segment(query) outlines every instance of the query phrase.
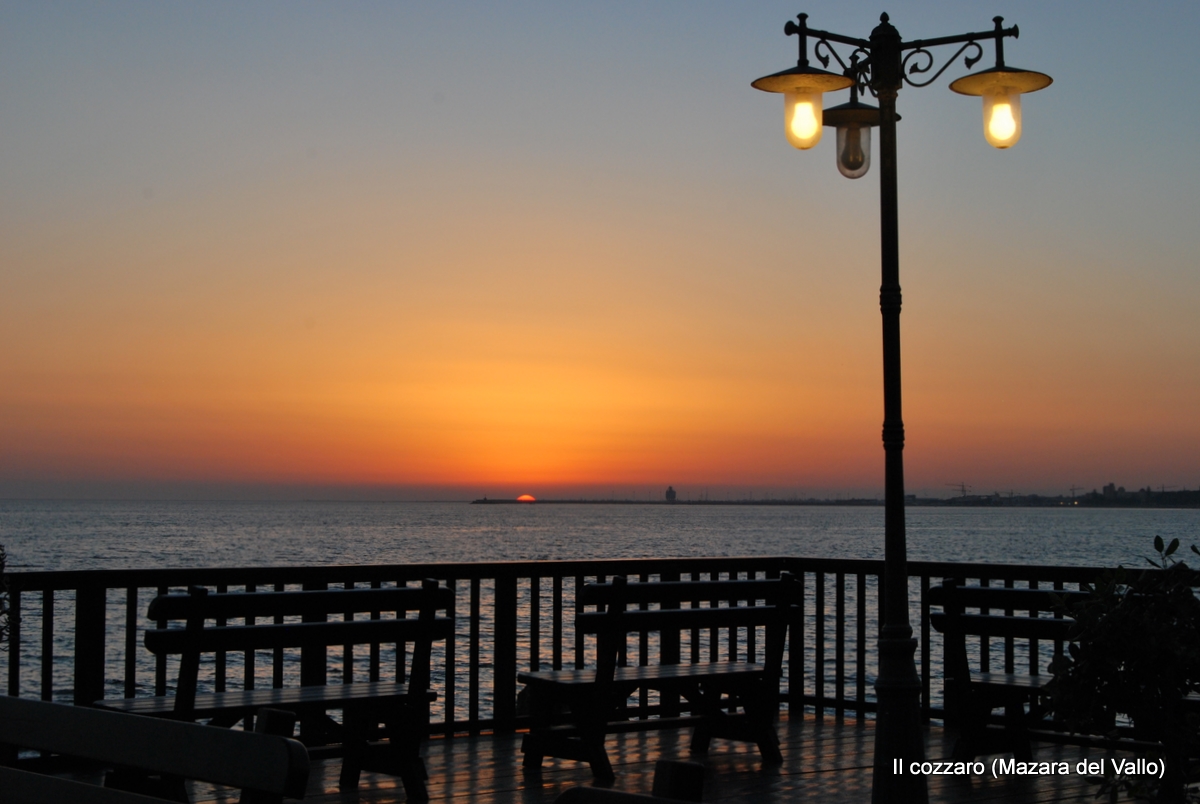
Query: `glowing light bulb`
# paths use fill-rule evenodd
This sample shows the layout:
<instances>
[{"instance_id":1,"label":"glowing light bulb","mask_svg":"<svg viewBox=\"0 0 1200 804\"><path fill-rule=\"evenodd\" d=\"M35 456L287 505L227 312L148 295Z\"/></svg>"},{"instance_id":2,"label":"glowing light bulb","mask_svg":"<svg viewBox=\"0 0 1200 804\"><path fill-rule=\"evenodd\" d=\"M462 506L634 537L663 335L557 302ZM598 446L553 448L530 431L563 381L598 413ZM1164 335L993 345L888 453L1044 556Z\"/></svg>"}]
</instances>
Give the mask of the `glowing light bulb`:
<instances>
[{"instance_id":1,"label":"glowing light bulb","mask_svg":"<svg viewBox=\"0 0 1200 804\"><path fill-rule=\"evenodd\" d=\"M785 101L785 133L790 144L799 149L810 149L820 141L822 132L822 107L821 92L784 93Z\"/></svg>"},{"instance_id":2,"label":"glowing light bulb","mask_svg":"<svg viewBox=\"0 0 1200 804\"><path fill-rule=\"evenodd\" d=\"M812 103L806 103L797 104L791 123L791 130L794 137L803 140L810 139L819 129Z\"/></svg>"},{"instance_id":3,"label":"glowing light bulb","mask_svg":"<svg viewBox=\"0 0 1200 804\"><path fill-rule=\"evenodd\" d=\"M984 131L987 142L993 146L1002 149L1011 147L1020 139L1021 129L1020 93L1003 90L997 93L983 96L984 110Z\"/></svg>"},{"instance_id":4,"label":"glowing light bulb","mask_svg":"<svg viewBox=\"0 0 1200 804\"><path fill-rule=\"evenodd\" d=\"M989 131L993 138L1001 140L1009 140L1016 131L1016 123L1013 117L1011 104L1004 103L993 105L992 115L989 125Z\"/></svg>"}]
</instances>

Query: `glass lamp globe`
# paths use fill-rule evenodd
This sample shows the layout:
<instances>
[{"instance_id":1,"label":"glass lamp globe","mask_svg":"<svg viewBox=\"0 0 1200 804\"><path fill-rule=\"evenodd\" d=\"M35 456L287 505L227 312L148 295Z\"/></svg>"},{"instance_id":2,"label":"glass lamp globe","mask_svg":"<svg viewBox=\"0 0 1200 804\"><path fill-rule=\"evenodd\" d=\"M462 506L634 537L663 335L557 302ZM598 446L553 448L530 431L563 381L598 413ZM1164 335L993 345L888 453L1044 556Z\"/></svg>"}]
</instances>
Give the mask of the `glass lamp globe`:
<instances>
[{"instance_id":1,"label":"glass lamp globe","mask_svg":"<svg viewBox=\"0 0 1200 804\"><path fill-rule=\"evenodd\" d=\"M852 89L851 101L825 110L823 114L825 125L837 128L836 164L840 173L847 178L856 179L865 175L870 168L871 128L880 125L881 115L879 108L859 102L857 90Z\"/></svg>"},{"instance_id":2,"label":"glass lamp globe","mask_svg":"<svg viewBox=\"0 0 1200 804\"><path fill-rule=\"evenodd\" d=\"M822 93L818 91L810 92L784 92L785 110L785 134L788 141L793 147L803 150L812 148L820 141L822 133Z\"/></svg>"},{"instance_id":3,"label":"glass lamp globe","mask_svg":"<svg viewBox=\"0 0 1200 804\"><path fill-rule=\"evenodd\" d=\"M1020 94L1037 91L1050 85L1053 81L1049 76L1038 72L1009 67L996 67L958 79L950 84L950 89L960 94L982 96L983 104L983 125L985 138L991 146L1001 149L1006 149L1016 144L1022 134Z\"/></svg>"}]
</instances>

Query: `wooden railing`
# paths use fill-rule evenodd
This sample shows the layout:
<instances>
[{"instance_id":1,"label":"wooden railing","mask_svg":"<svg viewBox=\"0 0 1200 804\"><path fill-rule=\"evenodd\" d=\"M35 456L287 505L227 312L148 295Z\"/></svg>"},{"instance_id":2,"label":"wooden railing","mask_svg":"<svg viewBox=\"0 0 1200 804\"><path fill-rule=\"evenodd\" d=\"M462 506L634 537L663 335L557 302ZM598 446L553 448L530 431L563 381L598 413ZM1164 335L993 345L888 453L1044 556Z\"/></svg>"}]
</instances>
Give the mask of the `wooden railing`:
<instances>
[{"instance_id":1,"label":"wooden railing","mask_svg":"<svg viewBox=\"0 0 1200 804\"><path fill-rule=\"evenodd\" d=\"M875 709L873 685L876 671L875 643L882 562L788 557L654 559L398 565L39 572L10 574L11 646L0 657L8 694L87 704L101 698L169 693L175 669L141 647L146 607L154 595L199 583L219 591L385 586L433 577L456 589L456 636L435 654L435 732L446 734L512 730L523 725L516 679L519 670L587 666L594 648L574 630L575 592L584 582L620 574L645 580L776 576L785 569L798 575L805 589L803 612L791 625L784 670L782 705L836 718L869 716ZM909 562L911 620L919 638L918 669L924 682L923 709L926 718L941 716L941 637L929 628L927 591L945 576L976 583L1074 589L1098 576L1096 568ZM296 684L299 656L218 655L201 680L212 687ZM386 679L395 674L395 648L383 647L347 656L337 650L323 658L334 681ZM975 646L982 667L1037 670L1053 646L1008 643ZM712 634L709 651L737 652L753 659L762 644L755 634ZM646 642L629 647L629 661L652 662L656 645ZM643 718L656 714L656 700L644 696L639 702Z\"/></svg>"}]
</instances>

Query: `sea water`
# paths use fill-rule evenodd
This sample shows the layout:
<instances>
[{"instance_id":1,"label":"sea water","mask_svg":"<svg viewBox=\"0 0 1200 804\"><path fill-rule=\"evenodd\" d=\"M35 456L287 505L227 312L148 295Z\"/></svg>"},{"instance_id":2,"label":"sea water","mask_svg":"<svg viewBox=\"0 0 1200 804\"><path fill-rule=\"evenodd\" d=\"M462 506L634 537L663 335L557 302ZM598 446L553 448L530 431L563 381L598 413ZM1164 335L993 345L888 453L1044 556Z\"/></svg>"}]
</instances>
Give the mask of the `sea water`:
<instances>
[{"instance_id":1,"label":"sea water","mask_svg":"<svg viewBox=\"0 0 1200 804\"><path fill-rule=\"evenodd\" d=\"M381 564L615 558L776 555L879 560L883 557L883 508L878 506L828 506L585 504L472 505L468 503L352 502L112 502L0 501L0 543L8 552L10 571ZM907 509L908 557L913 560L1094 566L1145 565L1144 557L1153 554L1153 537L1179 538L1185 547L1200 542L1200 509L992 508L916 507Z\"/></svg>"},{"instance_id":2,"label":"sea water","mask_svg":"<svg viewBox=\"0 0 1200 804\"><path fill-rule=\"evenodd\" d=\"M882 506L828 506L587 504L473 505L466 503L255 502L104 502L0 501L0 543L7 549L10 571L336 565L614 558L781 555L802 557L880 559L884 556ZM914 560L1093 566L1144 566L1155 536L1200 542L1200 510L1052 508L985 508L915 507L907 511L908 556ZM55 631L54 697L69 699L71 692L69 629ZM38 640L26 639L19 659L27 685L36 680L41 663ZM109 600L110 648L122 645L123 599ZM150 694L153 669L148 654L139 657L138 694ZM24 618L30 634L36 634L42 602L36 597L25 602ZM481 712L491 710L490 666L481 670ZM464 641L456 661L455 676L466 679L468 649ZM123 695L121 674L110 671L108 697ZM874 606L868 606L867 633L875 634ZM807 633L813 633L815 610L809 599ZM940 677L940 649L931 668L933 678ZM805 646L806 664L812 664L814 646ZM875 599L875 580L868 579L868 598ZM874 678L874 657L870 655L866 675ZM522 616L528 617L528 598L522 597ZM58 605L71 606L69 590ZM549 605L550 591L544 590L542 607ZM850 688L857 677L847 668ZM464 597L458 614L468 614Z\"/></svg>"}]
</instances>

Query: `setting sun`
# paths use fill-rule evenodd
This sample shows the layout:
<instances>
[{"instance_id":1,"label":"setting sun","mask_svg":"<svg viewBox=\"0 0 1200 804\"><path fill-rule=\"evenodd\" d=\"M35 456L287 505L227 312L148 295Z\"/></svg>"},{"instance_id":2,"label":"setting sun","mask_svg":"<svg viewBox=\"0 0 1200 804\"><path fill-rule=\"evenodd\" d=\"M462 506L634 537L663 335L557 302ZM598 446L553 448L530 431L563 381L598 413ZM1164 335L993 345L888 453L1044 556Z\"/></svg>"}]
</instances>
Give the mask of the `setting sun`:
<instances>
[{"instance_id":1,"label":"setting sun","mask_svg":"<svg viewBox=\"0 0 1200 804\"><path fill-rule=\"evenodd\" d=\"M536 499L533 495L527 494L523 494L517 498L517 502L527 503L531 503L536 501Z\"/></svg>"}]
</instances>

